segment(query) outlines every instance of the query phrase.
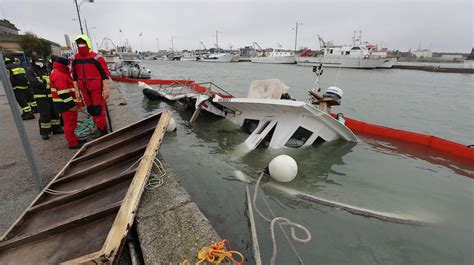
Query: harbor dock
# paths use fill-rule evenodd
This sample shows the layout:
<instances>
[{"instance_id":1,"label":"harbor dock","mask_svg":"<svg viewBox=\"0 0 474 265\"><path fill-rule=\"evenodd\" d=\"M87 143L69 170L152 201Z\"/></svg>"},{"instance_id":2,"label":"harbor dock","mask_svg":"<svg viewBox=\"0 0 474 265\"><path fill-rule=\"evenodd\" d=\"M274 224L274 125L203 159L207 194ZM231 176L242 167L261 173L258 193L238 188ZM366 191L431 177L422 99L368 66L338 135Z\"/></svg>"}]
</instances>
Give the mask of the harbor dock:
<instances>
[{"instance_id":1,"label":"harbor dock","mask_svg":"<svg viewBox=\"0 0 474 265\"><path fill-rule=\"evenodd\" d=\"M166 162L162 161L167 173L162 186L144 191L137 213L135 225L142 255L147 264L167 263L171 262L178 263L184 260L194 261L200 249L220 240L219 236L185 190L179 183L170 166ZM3 92L3 87L0 87L0 118L2 125L0 129L2 150L0 150L0 213L2 217L0 223L0 231L2 235L39 193L34 184L34 180L30 173L11 114L10 108ZM77 151L68 149L62 135L54 135L47 143L38 135L37 119L24 122L43 183L48 183L74 155ZM108 104L113 129L117 130L141 119L128 107L118 88L112 88ZM120 264L127 263L127 257L121 257ZM54 156L50 151L54 149Z\"/></svg>"},{"instance_id":2,"label":"harbor dock","mask_svg":"<svg viewBox=\"0 0 474 265\"><path fill-rule=\"evenodd\" d=\"M419 62L406 62L400 61L395 63L392 68L397 69L419 70L435 72L456 73L467 73L474 74L474 64L472 60L468 60L463 63L441 63Z\"/></svg>"}]
</instances>

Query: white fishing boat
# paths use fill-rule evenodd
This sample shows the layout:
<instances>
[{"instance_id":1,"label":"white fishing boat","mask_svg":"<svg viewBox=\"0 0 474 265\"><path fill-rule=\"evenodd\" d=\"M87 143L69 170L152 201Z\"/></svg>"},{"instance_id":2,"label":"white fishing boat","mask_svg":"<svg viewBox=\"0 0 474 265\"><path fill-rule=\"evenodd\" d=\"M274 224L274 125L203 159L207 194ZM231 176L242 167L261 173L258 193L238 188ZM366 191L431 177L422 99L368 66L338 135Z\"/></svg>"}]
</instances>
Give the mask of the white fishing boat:
<instances>
[{"instance_id":1,"label":"white fishing boat","mask_svg":"<svg viewBox=\"0 0 474 265\"><path fill-rule=\"evenodd\" d=\"M215 38L216 36L215 50L213 53L209 53L203 54L197 57L197 61L204 62L222 62L226 63L233 62L238 62L240 57L238 54L234 54L229 52L225 52L225 51L219 48L219 41L218 39L219 31L216 31L216 33ZM205 47L203 43L201 41L200 43Z\"/></svg>"},{"instance_id":2,"label":"white fishing boat","mask_svg":"<svg viewBox=\"0 0 474 265\"><path fill-rule=\"evenodd\" d=\"M204 54L203 56L197 57L197 61L204 62L222 62L226 63L238 61L238 55L230 54L232 53L220 52L215 52L217 53Z\"/></svg>"},{"instance_id":3,"label":"white fishing boat","mask_svg":"<svg viewBox=\"0 0 474 265\"><path fill-rule=\"evenodd\" d=\"M289 51L279 46L278 48L274 49L264 50L260 48L261 52L258 56L252 57L251 58L251 62L254 63L278 64L292 64L296 63L296 60L295 55L293 51ZM254 44L260 47L255 41Z\"/></svg>"},{"instance_id":4,"label":"white fishing boat","mask_svg":"<svg viewBox=\"0 0 474 265\"><path fill-rule=\"evenodd\" d=\"M390 56L388 53L388 48L380 48L376 45L368 44L365 46L369 49L370 53L370 58L376 58L383 59L383 60L381 64L376 67L379 68L383 68L387 69L392 68L392 67L398 60L398 58L394 56Z\"/></svg>"},{"instance_id":5,"label":"white fishing boat","mask_svg":"<svg viewBox=\"0 0 474 265\"><path fill-rule=\"evenodd\" d=\"M250 134L243 144L245 153L259 147L280 148L295 148L308 147L318 143L340 139L357 142L357 138L351 130L345 126L343 116L338 114L336 119L331 114L331 106L339 105L342 98L342 90L336 87L329 87L324 95L319 95L319 75L314 89L310 91L310 97L308 102L295 100L288 95L288 86L278 79L252 81L247 98L223 98L216 95L210 96L202 93L198 96L196 102L196 114L202 109L232 121ZM196 118L194 114L192 120Z\"/></svg>"},{"instance_id":6,"label":"white fishing boat","mask_svg":"<svg viewBox=\"0 0 474 265\"><path fill-rule=\"evenodd\" d=\"M375 69L384 63L384 58L379 58L371 57L371 53L369 49L359 41L354 40L352 45L334 45L331 43L326 43L320 36L319 38L321 49L320 55L313 57L307 57L299 56L297 59L297 64L301 66L313 66L322 64L326 67L348 68Z\"/></svg>"}]
</instances>

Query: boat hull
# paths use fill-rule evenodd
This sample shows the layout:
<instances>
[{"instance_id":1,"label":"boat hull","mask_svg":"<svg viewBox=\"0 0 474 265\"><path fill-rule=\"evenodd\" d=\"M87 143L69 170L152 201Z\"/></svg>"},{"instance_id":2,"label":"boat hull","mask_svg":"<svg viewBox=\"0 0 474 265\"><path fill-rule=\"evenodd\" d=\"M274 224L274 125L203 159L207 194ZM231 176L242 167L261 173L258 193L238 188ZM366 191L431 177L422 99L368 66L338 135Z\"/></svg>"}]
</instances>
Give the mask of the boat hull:
<instances>
[{"instance_id":1,"label":"boat hull","mask_svg":"<svg viewBox=\"0 0 474 265\"><path fill-rule=\"evenodd\" d=\"M252 63L256 63L273 64L295 64L296 62L295 56L270 56L268 57L252 57L251 60Z\"/></svg>"},{"instance_id":2,"label":"boat hull","mask_svg":"<svg viewBox=\"0 0 474 265\"><path fill-rule=\"evenodd\" d=\"M335 58L327 57L297 57L297 64L301 66L313 66L321 64L325 67L344 68L369 69L374 69L381 65L384 59L360 58L341 58L333 57Z\"/></svg>"},{"instance_id":3,"label":"boat hull","mask_svg":"<svg viewBox=\"0 0 474 265\"><path fill-rule=\"evenodd\" d=\"M238 55L230 54L225 54L223 55L206 57L202 57L198 59L198 61L203 62L222 62L226 63L233 62L236 60L238 61L239 57Z\"/></svg>"},{"instance_id":4,"label":"boat hull","mask_svg":"<svg viewBox=\"0 0 474 265\"><path fill-rule=\"evenodd\" d=\"M212 101L217 105L220 105L217 111L223 107L228 111L223 116L238 125L242 127L249 121L258 121L258 125L253 131L244 143L246 151L251 151L258 147L268 134L270 138L268 147L276 149L286 147L295 147L288 145L294 136L295 132L301 128L310 132L304 141L301 142L297 147L306 147L311 146L314 142L320 138L326 141L331 141L339 139L350 141L357 142L357 138L352 131L343 124L328 114L311 105L301 101L273 99L247 98L216 98ZM205 110L209 106L210 113L217 110L211 104L207 104L204 108Z\"/></svg>"}]
</instances>

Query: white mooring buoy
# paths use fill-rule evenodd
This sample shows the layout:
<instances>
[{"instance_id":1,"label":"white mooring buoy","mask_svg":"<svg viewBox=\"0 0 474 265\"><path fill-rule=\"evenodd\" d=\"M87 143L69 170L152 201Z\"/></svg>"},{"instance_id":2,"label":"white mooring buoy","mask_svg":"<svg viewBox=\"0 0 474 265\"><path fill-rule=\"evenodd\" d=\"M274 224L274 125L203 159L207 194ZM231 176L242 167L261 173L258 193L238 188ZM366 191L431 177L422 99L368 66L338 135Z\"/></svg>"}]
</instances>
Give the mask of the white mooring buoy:
<instances>
[{"instance_id":1,"label":"white mooring buoy","mask_svg":"<svg viewBox=\"0 0 474 265\"><path fill-rule=\"evenodd\" d=\"M166 131L168 132L172 132L176 130L177 128L176 123L173 117L171 117L169 124Z\"/></svg>"},{"instance_id":2,"label":"white mooring buoy","mask_svg":"<svg viewBox=\"0 0 474 265\"><path fill-rule=\"evenodd\" d=\"M271 160L268 166L270 176L277 181L282 182L291 182L296 176L298 171L298 167L296 161L291 157L287 155L279 155Z\"/></svg>"}]
</instances>

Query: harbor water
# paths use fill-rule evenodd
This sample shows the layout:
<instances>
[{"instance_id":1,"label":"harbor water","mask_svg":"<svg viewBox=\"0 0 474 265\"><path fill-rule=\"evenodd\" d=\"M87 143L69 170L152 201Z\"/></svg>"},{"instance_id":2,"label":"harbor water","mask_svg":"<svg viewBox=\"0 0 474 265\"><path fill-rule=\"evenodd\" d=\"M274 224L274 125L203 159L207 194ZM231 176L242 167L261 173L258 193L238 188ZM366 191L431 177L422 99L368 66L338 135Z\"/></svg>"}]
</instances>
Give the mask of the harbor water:
<instances>
[{"instance_id":1,"label":"harbor water","mask_svg":"<svg viewBox=\"0 0 474 265\"><path fill-rule=\"evenodd\" d=\"M164 108L172 109L179 130L166 137L161 148L161 153L179 177L182 184L222 238L229 240L234 248L248 257L253 255L244 184L236 179L234 171L239 170L254 178L258 177L258 171L265 167L274 156L284 153L290 155L298 162L299 170L296 179L288 184L278 184L266 178L262 183L257 205L265 215L272 216L261 197L265 197L275 215L285 217L308 228L312 234L312 241L303 245L293 242L297 253L306 264L474 264L474 183L472 177L474 165L464 162L441 157L418 146L358 135L360 142L356 144L340 141L325 143L303 150L289 149L275 150L259 149L247 154L240 153L238 146L247 136L230 122L202 112L194 125L189 123L192 112L179 110L178 106L162 101L151 101L145 98L137 84L113 83L119 86L131 108L143 117ZM464 144L474 144L474 95L472 75L437 73L394 69L386 70L325 69L321 82L323 89L335 84L344 90L342 106L336 107L333 112L342 112L348 117L389 127L433 135ZM143 65L152 70L155 79L191 79L200 82L211 81L224 88L235 96L245 97L252 80L278 78L290 87L292 97L304 100L314 84L314 75L310 68L293 65L267 65L247 63L229 63L225 64L192 62L143 61ZM370 210L396 214L420 221L417 225L394 223L352 214L345 211L297 198L281 190L281 186L333 201ZM277 250L277 264L298 264L298 258L280 230L276 228ZM255 216L263 262L267 265L272 253L269 224ZM249 265L255 261L250 258Z\"/></svg>"}]
</instances>

